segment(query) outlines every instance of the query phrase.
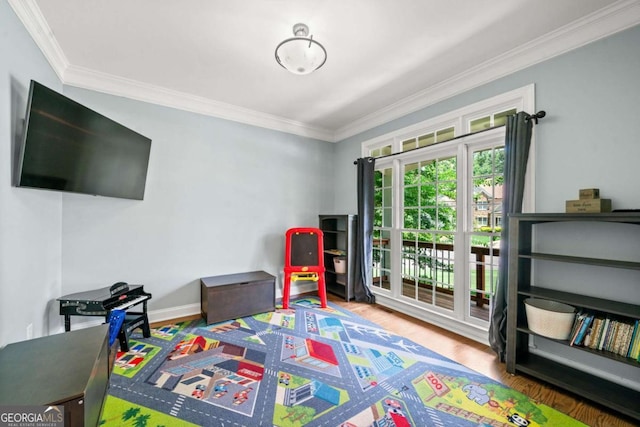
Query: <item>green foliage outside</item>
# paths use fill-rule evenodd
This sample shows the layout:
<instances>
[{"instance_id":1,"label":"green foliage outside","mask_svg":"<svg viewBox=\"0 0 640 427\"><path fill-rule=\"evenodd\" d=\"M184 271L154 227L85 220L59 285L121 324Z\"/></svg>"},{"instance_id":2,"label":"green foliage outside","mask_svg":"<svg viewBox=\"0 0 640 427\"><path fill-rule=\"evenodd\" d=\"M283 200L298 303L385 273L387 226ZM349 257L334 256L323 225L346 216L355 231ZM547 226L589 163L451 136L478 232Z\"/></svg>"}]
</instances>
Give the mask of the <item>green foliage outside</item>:
<instances>
[{"instance_id":1,"label":"green foliage outside","mask_svg":"<svg viewBox=\"0 0 640 427\"><path fill-rule=\"evenodd\" d=\"M404 229L456 231L456 216L455 203L457 199L457 162L455 156L410 164L405 166L403 203L404 209ZM491 188L502 185L504 181L502 171L504 167L504 148L477 151L473 155L473 183L476 188L481 187ZM391 203L391 169L383 171L376 171L375 175L374 216L374 227L390 226L389 219L383 218L384 214L390 215ZM481 227L481 231L493 231L489 228Z\"/></svg>"}]
</instances>

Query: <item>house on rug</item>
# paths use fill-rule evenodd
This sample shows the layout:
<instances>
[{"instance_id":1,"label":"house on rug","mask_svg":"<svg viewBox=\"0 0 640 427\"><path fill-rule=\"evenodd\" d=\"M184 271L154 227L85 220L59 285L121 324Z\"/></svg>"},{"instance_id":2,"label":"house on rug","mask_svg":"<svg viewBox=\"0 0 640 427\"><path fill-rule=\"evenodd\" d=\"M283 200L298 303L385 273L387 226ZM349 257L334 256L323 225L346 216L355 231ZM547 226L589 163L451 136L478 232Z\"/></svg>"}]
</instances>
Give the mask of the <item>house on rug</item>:
<instances>
[{"instance_id":1,"label":"house on rug","mask_svg":"<svg viewBox=\"0 0 640 427\"><path fill-rule=\"evenodd\" d=\"M348 5L284 2L282 7L250 0L251 7L214 2L203 10L159 8L146 0L124 11L106 4L93 9L81 7L78 1L9 0L0 4L0 88L0 177L0 346L64 332L66 327L56 298L124 282L141 285L154 297L148 301L149 322L157 322L201 313L201 277L259 271L275 276L276 299L282 298L285 230L294 227L317 227L320 214L357 214L357 172L354 159L376 157L375 236L371 290L378 304L402 312L483 344L487 344L500 260L500 228L508 221L502 211L505 120L514 113L546 111L547 116L534 127L523 206L527 212L564 213L567 200L578 199L578 190L595 188L619 210L640 210L640 152L637 101L640 97L640 3L635 0L592 0L577 2L497 2L494 6L463 0L458 8L415 0L407 8L360 0ZM49 88L151 140L143 200L16 187L31 80ZM280 65L275 49L301 21L327 52L326 62L309 75L294 75ZM544 282L560 282L560 289L640 305L640 295L627 271L615 269L597 280L622 286L581 288L592 272L576 272L557 281L557 269L535 271ZM552 230L548 250L561 252L576 233L586 256L600 257L600 243L626 233L598 230L597 237L574 227ZM639 390L637 365L622 368L590 355L576 364ZM333 366L333 361L316 342L295 343L309 361ZM612 251L614 257L635 262L640 249L633 241ZM539 345L551 358L573 363L565 347ZM292 283L292 295L315 291L314 283ZM205 344L197 340L178 350L191 358ZM72 330L98 324L96 318L77 317ZM333 393L319 384L314 397L331 401ZM128 367L140 361L134 357L117 362ZM290 322L285 314L279 314L276 322Z\"/></svg>"}]
</instances>

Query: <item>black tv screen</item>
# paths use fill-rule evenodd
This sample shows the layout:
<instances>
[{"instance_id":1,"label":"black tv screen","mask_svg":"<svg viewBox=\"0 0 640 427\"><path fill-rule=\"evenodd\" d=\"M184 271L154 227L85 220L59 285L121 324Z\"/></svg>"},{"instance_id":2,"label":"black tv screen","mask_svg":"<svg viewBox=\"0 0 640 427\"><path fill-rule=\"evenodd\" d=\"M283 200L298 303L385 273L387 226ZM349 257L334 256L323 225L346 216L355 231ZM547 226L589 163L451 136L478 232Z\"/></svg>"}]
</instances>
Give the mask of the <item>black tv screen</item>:
<instances>
[{"instance_id":1,"label":"black tv screen","mask_svg":"<svg viewBox=\"0 0 640 427\"><path fill-rule=\"evenodd\" d=\"M30 87L24 137L17 170L17 186L140 200L143 200L151 145L150 139L32 80Z\"/></svg>"}]
</instances>

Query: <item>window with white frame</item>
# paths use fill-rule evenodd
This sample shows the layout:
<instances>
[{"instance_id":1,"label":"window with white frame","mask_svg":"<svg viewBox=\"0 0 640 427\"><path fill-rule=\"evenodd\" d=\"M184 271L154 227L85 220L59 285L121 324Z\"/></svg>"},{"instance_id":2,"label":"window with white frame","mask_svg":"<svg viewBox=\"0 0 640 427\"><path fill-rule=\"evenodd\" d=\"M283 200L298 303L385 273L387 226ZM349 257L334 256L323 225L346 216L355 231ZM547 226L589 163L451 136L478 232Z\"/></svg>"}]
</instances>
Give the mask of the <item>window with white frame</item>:
<instances>
[{"instance_id":1,"label":"window with white frame","mask_svg":"<svg viewBox=\"0 0 640 427\"><path fill-rule=\"evenodd\" d=\"M498 275L504 157L504 126L507 117L519 111L533 111L533 85L483 101L362 144L363 155L376 157L373 274L373 291L397 302L467 324L487 327Z\"/></svg>"}]
</instances>

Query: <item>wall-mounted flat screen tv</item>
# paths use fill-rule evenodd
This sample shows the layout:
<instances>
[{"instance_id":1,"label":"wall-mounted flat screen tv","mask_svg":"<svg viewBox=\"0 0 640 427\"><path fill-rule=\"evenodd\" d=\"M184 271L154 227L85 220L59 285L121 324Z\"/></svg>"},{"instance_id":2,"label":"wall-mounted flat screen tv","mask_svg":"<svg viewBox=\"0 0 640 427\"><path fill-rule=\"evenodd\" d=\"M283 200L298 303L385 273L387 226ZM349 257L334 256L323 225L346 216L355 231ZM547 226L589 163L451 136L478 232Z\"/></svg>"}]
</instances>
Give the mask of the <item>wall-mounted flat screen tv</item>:
<instances>
[{"instance_id":1,"label":"wall-mounted flat screen tv","mask_svg":"<svg viewBox=\"0 0 640 427\"><path fill-rule=\"evenodd\" d=\"M151 145L150 139L36 82L31 80L23 143L20 149L19 163L17 169L17 186L139 200L143 200Z\"/></svg>"}]
</instances>

